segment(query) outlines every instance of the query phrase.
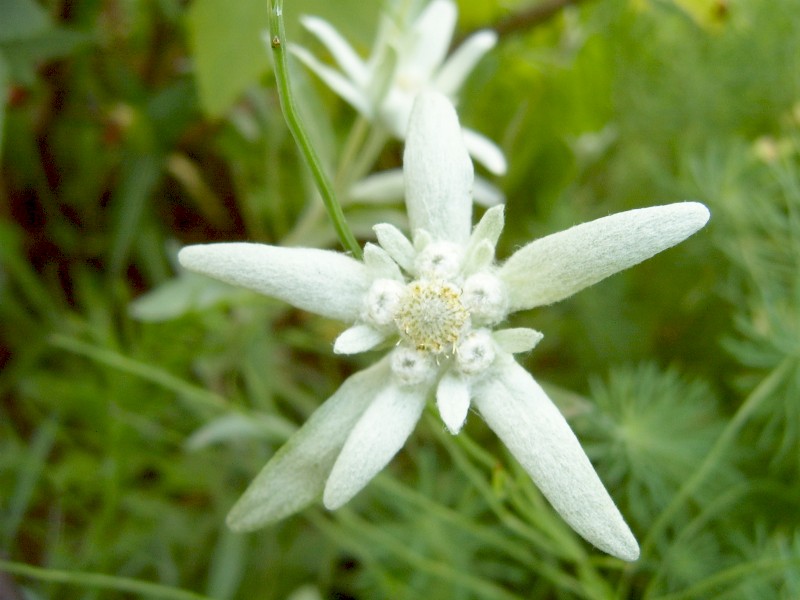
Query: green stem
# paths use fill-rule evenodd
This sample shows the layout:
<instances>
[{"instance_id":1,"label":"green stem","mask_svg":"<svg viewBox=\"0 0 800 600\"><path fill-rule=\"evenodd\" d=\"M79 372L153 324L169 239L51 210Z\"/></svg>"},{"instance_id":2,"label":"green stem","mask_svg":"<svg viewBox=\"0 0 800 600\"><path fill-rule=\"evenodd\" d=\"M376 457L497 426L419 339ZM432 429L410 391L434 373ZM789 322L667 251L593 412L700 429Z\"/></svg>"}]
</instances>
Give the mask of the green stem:
<instances>
[{"instance_id":1,"label":"green stem","mask_svg":"<svg viewBox=\"0 0 800 600\"><path fill-rule=\"evenodd\" d=\"M207 596L180 589L135 579L96 573L50 569L0 559L0 570L12 574L48 582L74 585L89 588L113 590L132 593L138 598L157 598L165 600L210 600Z\"/></svg>"},{"instance_id":2,"label":"green stem","mask_svg":"<svg viewBox=\"0 0 800 600\"><path fill-rule=\"evenodd\" d=\"M284 28L283 15L283 0L269 0L270 43L273 53L275 74L281 107L289 129L297 143L303 157L311 172L324 204L333 222L334 227L343 246L357 258L363 257L361 249L346 221L340 204L337 199L332 185L324 171L320 160L309 139L293 99L289 78L286 50L287 41Z\"/></svg>"}]
</instances>

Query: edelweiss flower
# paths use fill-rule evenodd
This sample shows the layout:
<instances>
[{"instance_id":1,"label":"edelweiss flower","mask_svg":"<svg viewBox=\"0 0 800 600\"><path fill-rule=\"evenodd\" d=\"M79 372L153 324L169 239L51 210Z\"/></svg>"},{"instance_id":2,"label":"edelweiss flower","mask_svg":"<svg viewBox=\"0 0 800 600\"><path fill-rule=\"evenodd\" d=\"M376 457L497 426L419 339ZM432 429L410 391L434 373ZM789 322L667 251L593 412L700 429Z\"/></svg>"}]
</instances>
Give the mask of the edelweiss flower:
<instances>
[{"instance_id":1,"label":"edelweiss flower","mask_svg":"<svg viewBox=\"0 0 800 600\"><path fill-rule=\"evenodd\" d=\"M387 17L383 20L370 58L365 62L329 23L317 17L306 16L301 19L302 24L324 44L340 67L341 72L326 66L300 45L291 45L291 51L332 89L367 119L380 121L396 138L404 139L412 106L416 95L422 90L436 90L454 100L465 79L483 55L495 45L497 37L493 31L481 31L466 39L454 54L446 58L456 24L457 10L453 0L433 0L409 27L401 29ZM493 142L476 132L464 128L464 141L470 154L490 171L498 175L504 174L507 167L503 153Z\"/></svg>"},{"instance_id":2,"label":"edelweiss flower","mask_svg":"<svg viewBox=\"0 0 800 600\"><path fill-rule=\"evenodd\" d=\"M442 420L453 434L462 428L471 404L507 446L560 515L582 536L600 549L628 561L638 558L638 545L564 418L529 374L511 356L532 349L543 336L532 329L498 329L509 313L553 303L678 243L702 227L710 216L704 205L689 202L629 211L601 219L531 242L498 266L493 253L503 225L503 207L492 207L471 231L471 190L473 171L452 104L438 93L420 94L411 117L404 158L407 202L413 242L388 223L375 226L379 245L366 244L363 262L333 251L238 243L191 246L183 249L178 258L186 268L284 300L298 307L353 324L335 341L335 353L363 352L387 342L397 342L377 364L349 378L268 463L230 513L228 522L233 529L246 530L286 517L320 497L330 510L343 505L367 484L401 448L417 422L429 397L434 396Z\"/></svg>"}]
</instances>

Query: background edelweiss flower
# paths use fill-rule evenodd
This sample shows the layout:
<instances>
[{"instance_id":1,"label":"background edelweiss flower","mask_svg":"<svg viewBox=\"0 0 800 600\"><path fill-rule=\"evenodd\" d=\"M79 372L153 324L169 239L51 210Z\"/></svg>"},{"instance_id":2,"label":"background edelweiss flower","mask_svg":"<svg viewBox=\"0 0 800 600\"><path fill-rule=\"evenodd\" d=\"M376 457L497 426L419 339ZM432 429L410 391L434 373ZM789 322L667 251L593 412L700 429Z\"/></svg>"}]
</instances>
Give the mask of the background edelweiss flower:
<instances>
[{"instance_id":1,"label":"background edelweiss flower","mask_svg":"<svg viewBox=\"0 0 800 600\"><path fill-rule=\"evenodd\" d=\"M419 95L411 117L405 153L406 197L413 242L388 223L375 226L379 245L366 244L363 263L333 251L238 243L184 247L179 257L184 267L273 296L317 313L354 324L337 338L334 349L340 353L362 352L392 338L400 342L377 364L349 378L267 464L228 516L230 526L239 530L253 529L296 512L321 496L328 509L338 508L363 488L397 453L417 423L428 397L433 394L443 421L453 434L461 429L471 403L510 450L558 512L582 536L600 549L625 560L636 560L640 549L629 529L562 415L531 376L515 362L511 354L531 350L542 337L531 329L496 329L509 313L553 303L680 242L706 224L709 214L702 204L689 202L629 211L584 224L527 244L501 265L494 264L494 248L503 226L503 207L493 207L471 231L472 164L462 141L458 119L449 100L436 92Z\"/></svg>"},{"instance_id":2,"label":"background edelweiss flower","mask_svg":"<svg viewBox=\"0 0 800 600\"><path fill-rule=\"evenodd\" d=\"M411 24L401 28L387 16L383 18L370 58L366 61L362 60L345 39L325 20L311 16L303 16L301 23L326 46L342 71L337 71L321 62L302 46L292 44L291 51L332 89L367 119L380 121L396 138L404 139L414 99L422 90L436 90L454 101L463 82L480 59L495 45L497 37L493 31L481 31L467 38L451 56L447 56L457 20L457 8L453 0L433 0ZM470 154L494 174L501 175L506 172L507 164L502 151L486 137L468 128L463 128L464 141Z\"/></svg>"}]
</instances>

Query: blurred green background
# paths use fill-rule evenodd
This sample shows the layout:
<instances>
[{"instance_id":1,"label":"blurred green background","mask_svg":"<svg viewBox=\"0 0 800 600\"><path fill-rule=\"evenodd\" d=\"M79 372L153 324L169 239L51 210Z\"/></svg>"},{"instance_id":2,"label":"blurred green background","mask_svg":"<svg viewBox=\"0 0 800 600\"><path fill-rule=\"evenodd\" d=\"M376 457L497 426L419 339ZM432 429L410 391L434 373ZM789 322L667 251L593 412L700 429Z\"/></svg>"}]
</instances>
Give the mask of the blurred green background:
<instances>
[{"instance_id":1,"label":"blurred green background","mask_svg":"<svg viewBox=\"0 0 800 600\"><path fill-rule=\"evenodd\" d=\"M268 17L264 0L118 0L77 2L0 0L0 598L39 599L196 598L232 599L603 598L800 598L800 3L795 0L597 0L565 4L548 19L507 32L466 83L459 106L461 120L500 143L510 163L509 174L493 182L507 194L507 227L499 247L502 258L530 239L612 212L687 199L703 201L713 212L709 226L682 245L552 307L516 316L514 322L544 331L544 341L522 361L563 409L644 549L639 562L626 565L590 549L555 514L481 421L472 416L464 433L453 439L430 414L387 470L350 504L334 514L317 507L266 530L242 537L226 531L224 515L278 445L349 375L374 357L334 358L330 347L343 326L254 295L176 272L174 257L181 244L225 240L279 243L289 237L313 199L313 185L283 122L261 34ZM292 81L323 160L334 163L356 115L331 92L294 62ZM381 8L381 2L298 0L285 4L288 36L322 53L298 23L299 14L316 14L329 20L366 56ZM519 17L535 2L460 0L458 36ZM401 206L354 204L347 213L362 240L376 220L402 221ZM329 226L305 232L304 243L336 246ZM394 141L380 154L379 167L399 166L402 146Z\"/></svg>"}]
</instances>

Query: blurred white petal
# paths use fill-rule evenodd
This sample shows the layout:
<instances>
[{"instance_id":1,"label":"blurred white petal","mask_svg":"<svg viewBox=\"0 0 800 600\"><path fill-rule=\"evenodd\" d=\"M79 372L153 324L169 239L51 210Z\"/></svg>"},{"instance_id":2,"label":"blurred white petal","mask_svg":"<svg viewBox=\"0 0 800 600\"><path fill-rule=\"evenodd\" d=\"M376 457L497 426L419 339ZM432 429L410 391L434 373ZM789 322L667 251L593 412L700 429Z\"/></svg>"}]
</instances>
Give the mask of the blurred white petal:
<instances>
[{"instance_id":1,"label":"blurred white petal","mask_svg":"<svg viewBox=\"0 0 800 600\"><path fill-rule=\"evenodd\" d=\"M409 32L410 40L401 69L413 68L416 75L425 80L429 80L444 61L451 42L457 19L457 8L452 0L433 0L422 12L414 22Z\"/></svg>"},{"instance_id":2,"label":"blurred white petal","mask_svg":"<svg viewBox=\"0 0 800 600\"><path fill-rule=\"evenodd\" d=\"M476 176L473 187L473 196L476 203L484 207L490 207L505 203L505 195L499 188L480 176Z\"/></svg>"},{"instance_id":3,"label":"blurred white petal","mask_svg":"<svg viewBox=\"0 0 800 600\"><path fill-rule=\"evenodd\" d=\"M361 114L367 118L372 118L375 112L369 104L365 95L356 85L334 69L322 63L306 49L295 44L290 44L289 48L293 55L297 58L318 76L327 85Z\"/></svg>"},{"instance_id":4,"label":"blurred white petal","mask_svg":"<svg viewBox=\"0 0 800 600\"><path fill-rule=\"evenodd\" d=\"M455 97L467 77L481 58L496 45L497 34L489 29L478 32L467 38L445 62L435 78L435 86L437 90L451 97Z\"/></svg>"},{"instance_id":5,"label":"blurred white petal","mask_svg":"<svg viewBox=\"0 0 800 600\"><path fill-rule=\"evenodd\" d=\"M465 145L470 155L495 175L504 175L507 170L507 162L502 151L495 143L485 136L468 128L463 128L462 130Z\"/></svg>"},{"instance_id":6,"label":"blurred white petal","mask_svg":"<svg viewBox=\"0 0 800 600\"><path fill-rule=\"evenodd\" d=\"M349 191L349 196L351 200L369 203L387 203L399 201L403 199L404 191L404 179L402 169L397 168L379 172L368 176L354 184Z\"/></svg>"},{"instance_id":7,"label":"blurred white petal","mask_svg":"<svg viewBox=\"0 0 800 600\"><path fill-rule=\"evenodd\" d=\"M367 85L368 75L366 65L349 44L339 33L339 32L326 21L317 17L305 15L300 18L301 24L324 44L345 74L358 86L363 89Z\"/></svg>"}]
</instances>

